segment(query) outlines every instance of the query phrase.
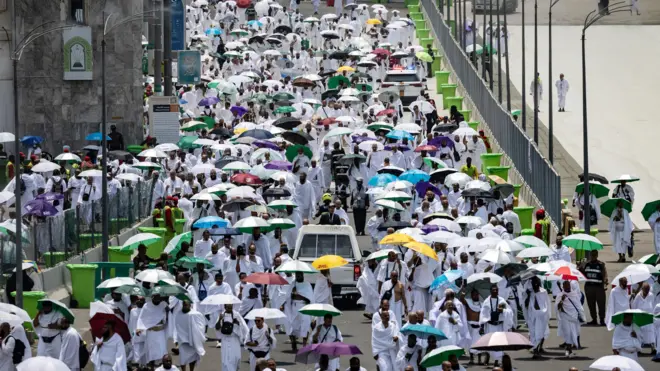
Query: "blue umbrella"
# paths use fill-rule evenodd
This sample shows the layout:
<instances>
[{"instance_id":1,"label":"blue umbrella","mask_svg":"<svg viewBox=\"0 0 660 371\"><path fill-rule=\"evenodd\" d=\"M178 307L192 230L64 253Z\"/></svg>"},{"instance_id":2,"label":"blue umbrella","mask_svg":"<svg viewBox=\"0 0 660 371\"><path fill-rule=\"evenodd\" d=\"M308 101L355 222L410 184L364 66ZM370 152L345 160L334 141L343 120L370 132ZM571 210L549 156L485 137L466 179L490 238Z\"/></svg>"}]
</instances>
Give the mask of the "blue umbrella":
<instances>
[{"instance_id":1,"label":"blue umbrella","mask_svg":"<svg viewBox=\"0 0 660 371\"><path fill-rule=\"evenodd\" d=\"M205 30L206 35L208 35L215 36L220 35L224 32L220 29L216 28L209 28Z\"/></svg>"},{"instance_id":2,"label":"blue umbrella","mask_svg":"<svg viewBox=\"0 0 660 371\"><path fill-rule=\"evenodd\" d=\"M210 96L212 97L206 97L199 101L198 106L203 107L207 106L211 106L220 102L220 99L216 97Z\"/></svg>"},{"instance_id":3,"label":"blue umbrella","mask_svg":"<svg viewBox=\"0 0 660 371\"><path fill-rule=\"evenodd\" d=\"M441 275L435 278L430 287L429 291L435 290L441 287L446 286L454 283L457 279L461 278L464 272L459 269L454 270L450 270Z\"/></svg>"},{"instance_id":4,"label":"blue umbrella","mask_svg":"<svg viewBox=\"0 0 660 371\"><path fill-rule=\"evenodd\" d=\"M26 213L30 215L34 215L40 217L44 217L53 216L57 214L58 210L49 202L43 199L34 199L27 203L24 207Z\"/></svg>"},{"instance_id":5,"label":"blue umbrella","mask_svg":"<svg viewBox=\"0 0 660 371\"><path fill-rule=\"evenodd\" d=\"M423 181L427 181L430 179L430 175L423 171L415 169L404 171L399 177L400 180L407 181L413 184L417 184L419 182Z\"/></svg>"},{"instance_id":6,"label":"blue umbrella","mask_svg":"<svg viewBox=\"0 0 660 371\"><path fill-rule=\"evenodd\" d=\"M397 180L397 177L394 175L386 173L382 173L384 174L378 174L374 176L369 180L368 185L372 187L384 187L388 184Z\"/></svg>"},{"instance_id":7,"label":"blue umbrella","mask_svg":"<svg viewBox=\"0 0 660 371\"><path fill-rule=\"evenodd\" d=\"M98 132L93 132L95 133L91 133L86 136L85 140L92 141L102 141L102 133ZM111 139L108 135L106 138L107 140L111 140Z\"/></svg>"},{"instance_id":8,"label":"blue umbrella","mask_svg":"<svg viewBox=\"0 0 660 371\"><path fill-rule=\"evenodd\" d=\"M215 216L208 216L199 219L192 225L194 229L195 228L203 229L210 228L224 228L229 225L228 221L222 218Z\"/></svg>"},{"instance_id":9,"label":"blue umbrella","mask_svg":"<svg viewBox=\"0 0 660 371\"><path fill-rule=\"evenodd\" d=\"M26 136L22 138L21 141L24 145L31 146L43 142L43 138L39 136Z\"/></svg>"},{"instance_id":10,"label":"blue umbrella","mask_svg":"<svg viewBox=\"0 0 660 371\"><path fill-rule=\"evenodd\" d=\"M251 26L255 25L259 27L262 27L263 25L263 23L257 20L250 20L252 21L248 21L247 24Z\"/></svg>"},{"instance_id":11,"label":"blue umbrella","mask_svg":"<svg viewBox=\"0 0 660 371\"><path fill-rule=\"evenodd\" d=\"M180 99L179 102L180 105L184 105L188 103L189 102L184 99Z\"/></svg>"},{"instance_id":12,"label":"blue umbrella","mask_svg":"<svg viewBox=\"0 0 660 371\"><path fill-rule=\"evenodd\" d=\"M416 335L418 339L428 339L429 336L435 336L437 340L446 340L447 338L445 334L440 330L433 327L429 325L412 324L407 324L401 328L400 332L404 335L408 336L408 335L412 334Z\"/></svg>"},{"instance_id":13,"label":"blue umbrella","mask_svg":"<svg viewBox=\"0 0 660 371\"><path fill-rule=\"evenodd\" d=\"M401 130L394 130L385 135L387 136L386 137L391 139L402 140L400 139L406 138L409 140L413 140L414 138L411 134L405 131Z\"/></svg>"},{"instance_id":14,"label":"blue umbrella","mask_svg":"<svg viewBox=\"0 0 660 371\"><path fill-rule=\"evenodd\" d=\"M240 138L251 137L257 139L263 140L273 138L274 136L271 132L266 130L260 129L251 129L253 130L248 130L243 133L238 137Z\"/></svg>"},{"instance_id":15,"label":"blue umbrella","mask_svg":"<svg viewBox=\"0 0 660 371\"><path fill-rule=\"evenodd\" d=\"M220 228L213 231L213 235L222 235L227 236L238 235L242 235L242 231L241 233L238 229L232 228Z\"/></svg>"}]
</instances>

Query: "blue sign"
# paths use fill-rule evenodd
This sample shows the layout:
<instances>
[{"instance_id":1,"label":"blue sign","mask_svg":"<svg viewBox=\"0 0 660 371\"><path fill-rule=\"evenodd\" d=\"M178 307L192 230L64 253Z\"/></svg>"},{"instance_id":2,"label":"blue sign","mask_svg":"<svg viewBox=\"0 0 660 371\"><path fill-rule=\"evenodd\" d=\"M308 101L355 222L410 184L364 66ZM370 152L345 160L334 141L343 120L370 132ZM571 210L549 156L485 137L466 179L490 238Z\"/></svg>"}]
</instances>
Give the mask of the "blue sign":
<instances>
[{"instance_id":1,"label":"blue sign","mask_svg":"<svg viewBox=\"0 0 660 371\"><path fill-rule=\"evenodd\" d=\"M186 36L186 14L184 0L170 0L171 2L170 10L171 14L171 47L173 51L184 50L186 49L185 34Z\"/></svg>"},{"instance_id":2,"label":"blue sign","mask_svg":"<svg viewBox=\"0 0 660 371\"><path fill-rule=\"evenodd\" d=\"M199 84L201 81L201 56L199 51L179 51L177 64L178 76L178 84Z\"/></svg>"}]
</instances>

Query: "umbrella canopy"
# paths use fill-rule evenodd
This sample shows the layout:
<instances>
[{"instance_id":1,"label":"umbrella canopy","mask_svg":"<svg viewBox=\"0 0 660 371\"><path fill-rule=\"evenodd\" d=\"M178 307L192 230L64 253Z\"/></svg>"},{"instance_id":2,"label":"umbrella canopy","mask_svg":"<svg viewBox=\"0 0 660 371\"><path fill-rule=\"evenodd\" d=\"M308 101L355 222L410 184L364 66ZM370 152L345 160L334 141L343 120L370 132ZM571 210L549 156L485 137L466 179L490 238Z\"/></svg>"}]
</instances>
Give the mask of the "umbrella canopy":
<instances>
[{"instance_id":1,"label":"umbrella canopy","mask_svg":"<svg viewBox=\"0 0 660 371\"><path fill-rule=\"evenodd\" d=\"M589 366L589 368L601 370L610 371L617 368L621 371L644 371L644 368L636 361L627 357L619 355L608 355L598 359Z\"/></svg>"},{"instance_id":2,"label":"umbrella canopy","mask_svg":"<svg viewBox=\"0 0 660 371\"><path fill-rule=\"evenodd\" d=\"M609 194L609 189L604 185L598 182L592 181L587 182L590 186L590 193L594 195L596 198L600 198L605 197ZM584 191L584 183L578 183L575 189L575 193L582 194Z\"/></svg>"},{"instance_id":3,"label":"umbrella canopy","mask_svg":"<svg viewBox=\"0 0 660 371\"><path fill-rule=\"evenodd\" d=\"M318 362L321 355L328 355L330 359L345 355L352 355L363 354L356 345L341 343L343 342L323 342L314 344L308 345L299 350L295 357L295 361L301 363L309 364Z\"/></svg>"},{"instance_id":4,"label":"umbrella canopy","mask_svg":"<svg viewBox=\"0 0 660 371\"><path fill-rule=\"evenodd\" d=\"M197 267L198 264L201 264L205 266L205 268L209 268L213 267L213 263L203 258L185 256L176 261L175 265L189 269L193 269Z\"/></svg>"},{"instance_id":5,"label":"umbrella canopy","mask_svg":"<svg viewBox=\"0 0 660 371\"><path fill-rule=\"evenodd\" d=\"M314 268L308 264L298 260L288 260L277 268L275 271L278 273L293 273L300 272L310 274L318 273L318 271Z\"/></svg>"},{"instance_id":6,"label":"umbrella canopy","mask_svg":"<svg viewBox=\"0 0 660 371\"><path fill-rule=\"evenodd\" d=\"M240 220L232 226L244 233L251 233L254 228L264 228L269 229L270 225L267 221L262 218L256 217L248 217Z\"/></svg>"},{"instance_id":7,"label":"umbrella canopy","mask_svg":"<svg viewBox=\"0 0 660 371\"><path fill-rule=\"evenodd\" d=\"M37 309L41 311L44 304L49 303L52 305L53 310L60 312L63 316L69 320L70 324L74 325L75 317L74 315L66 305L59 301L52 299L40 299L37 304Z\"/></svg>"},{"instance_id":8,"label":"umbrella canopy","mask_svg":"<svg viewBox=\"0 0 660 371\"><path fill-rule=\"evenodd\" d=\"M271 273L255 272L257 273L253 273L246 277L246 282L257 284L268 285L286 285L290 283L281 276L279 274Z\"/></svg>"},{"instance_id":9,"label":"umbrella canopy","mask_svg":"<svg viewBox=\"0 0 660 371\"><path fill-rule=\"evenodd\" d=\"M457 358L461 356L465 353L464 349L454 345L449 345L434 349L429 353L425 355L421 362L421 366L427 368L435 366L440 366L444 362L449 360L449 357L453 355L457 357Z\"/></svg>"},{"instance_id":10,"label":"umbrella canopy","mask_svg":"<svg viewBox=\"0 0 660 371\"><path fill-rule=\"evenodd\" d=\"M447 271L440 276L436 277L432 282L429 289L431 291L435 290L441 287L445 286L454 282L458 279L461 278L464 273L461 269Z\"/></svg>"},{"instance_id":11,"label":"umbrella canopy","mask_svg":"<svg viewBox=\"0 0 660 371\"><path fill-rule=\"evenodd\" d=\"M27 359L15 366L17 371L33 371L37 370L44 371L70 371L70 369L65 363L58 359L49 357L41 356L36 356Z\"/></svg>"},{"instance_id":12,"label":"umbrella canopy","mask_svg":"<svg viewBox=\"0 0 660 371\"><path fill-rule=\"evenodd\" d=\"M128 277L114 277L116 278L111 278L102 282L102 283L97 286L98 289L106 288L108 289L120 287L126 285L135 285L136 281L132 278Z\"/></svg>"},{"instance_id":13,"label":"umbrella canopy","mask_svg":"<svg viewBox=\"0 0 660 371\"><path fill-rule=\"evenodd\" d=\"M40 217L47 217L56 215L59 212L55 206L51 203L44 199L33 199L27 203L24 207L28 215L32 215Z\"/></svg>"},{"instance_id":14,"label":"umbrella canopy","mask_svg":"<svg viewBox=\"0 0 660 371\"><path fill-rule=\"evenodd\" d=\"M632 203L626 199L620 198L613 198L605 201L600 207L602 214L608 217L611 217L613 213L617 208L617 204L621 203L623 208L627 210L629 213L632 212Z\"/></svg>"},{"instance_id":15,"label":"umbrella canopy","mask_svg":"<svg viewBox=\"0 0 660 371\"><path fill-rule=\"evenodd\" d=\"M419 339L427 339L431 336L435 336L438 341L447 339L446 335L440 330L434 327L429 325L415 324L407 324L402 327L400 331L402 334L407 336L413 334Z\"/></svg>"},{"instance_id":16,"label":"umbrella canopy","mask_svg":"<svg viewBox=\"0 0 660 371\"><path fill-rule=\"evenodd\" d=\"M660 204L660 200L655 200L657 201L648 202L644 207L641 213L644 218L644 219L648 221L651 216L657 211L659 211Z\"/></svg>"},{"instance_id":17,"label":"umbrella canopy","mask_svg":"<svg viewBox=\"0 0 660 371\"><path fill-rule=\"evenodd\" d=\"M520 236L514 239L513 241L517 242L525 246L526 247L548 247L546 243L542 240L534 236L528 235L524 235L526 236Z\"/></svg>"},{"instance_id":18,"label":"umbrella canopy","mask_svg":"<svg viewBox=\"0 0 660 371\"><path fill-rule=\"evenodd\" d=\"M612 183L619 184L623 182L629 183L638 181L640 180L639 177L634 176L629 174L624 174L615 179L610 182Z\"/></svg>"},{"instance_id":19,"label":"umbrella canopy","mask_svg":"<svg viewBox=\"0 0 660 371\"><path fill-rule=\"evenodd\" d=\"M137 249L139 245L143 244L146 245L159 241L162 237L152 233L140 233L133 236L128 239L122 246L121 251L129 251Z\"/></svg>"},{"instance_id":20,"label":"umbrella canopy","mask_svg":"<svg viewBox=\"0 0 660 371\"><path fill-rule=\"evenodd\" d=\"M329 304L309 304L299 309L300 313L316 317L323 317L328 314L334 317L338 316L343 313L333 306Z\"/></svg>"},{"instance_id":21,"label":"umbrella canopy","mask_svg":"<svg viewBox=\"0 0 660 371\"><path fill-rule=\"evenodd\" d=\"M120 317L113 313L107 313L97 312L91 317L89 321L91 329L92 335L96 338L103 338L104 328L105 324L109 321L113 321L115 324L114 329L115 333L120 335L124 343L129 342L131 338L131 334L126 323Z\"/></svg>"},{"instance_id":22,"label":"umbrella canopy","mask_svg":"<svg viewBox=\"0 0 660 371\"><path fill-rule=\"evenodd\" d=\"M403 245L411 242L415 242L414 238L408 235L399 233L392 233L394 234L387 235L382 239L379 242L380 245Z\"/></svg>"},{"instance_id":23,"label":"umbrella canopy","mask_svg":"<svg viewBox=\"0 0 660 371\"><path fill-rule=\"evenodd\" d=\"M164 252L174 256L176 256L180 250L183 242L190 242L192 239L192 232L185 232L174 237L169 241L164 250Z\"/></svg>"},{"instance_id":24,"label":"umbrella canopy","mask_svg":"<svg viewBox=\"0 0 660 371\"><path fill-rule=\"evenodd\" d=\"M533 247L525 249L519 252L515 257L523 259L527 258L544 257L551 256L555 253L549 248L544 247L540 246L536 246L538 247Z\"/></svg>"},{"instance_id":25,"label":"umbrella canopy","mask_svg":"<svg viewBox=\"0 0 660 371\"><path fill-rule=\"evenodd\" d=\"M136 280L142 282L157 283L164 279L174 279L173 275L166 271L158 269L146 269L137 274L135 277Z\"/></svg>"},{"instance_id":26,"label":"umbrella canopy","mask_svg":"<svg viewBox=\"0 0 660 371\"><path fill-rule=\"evenodd\" d=\"M32 319L28 313L23 309L11 304L5 303L0 303L0 312L3 312L15 315L19 317L24 322L30 322L33 320Z\"/></svg>"},{"instance_id":27,"label":"umbrella canopy","mask_svg":"<svg viewBox=\"0 0 660 371\"><path fill-rule=\"evenodd\" d=\"M511 332L494 332L490 333L487 333L472 344L471 349L487 351L511 351L529 349L533 347L531 343L527 337L519 333Z\"/></svg>"},{"instance_id":28,"label":"umbrella canopy","mask_svg":"<svg viewBox=\"0 0 660 371\"><path fill-rule=\"evenodd\" d=\"M482 253L479 257L479 259L490 262L494 264L506 264L514 262L510 256L500 250L492 249L488 249Z\"/></svg>"},{"instance_id":29,"label":"umbrella canopy","mask_svg":"<svg viewBox=\"0 0 660 371\"><path fill-rule=\"evenodd\" d=\"M227 227L230 223L226 220L217 216L207 216L202 218L201 218L194 222L192 226L195 228L205 229L212 228Z\"/></svg>"},{"instance_id":30,"label":"umbrella canopy","mask_svg":"<svg viewBox=\"0 0 660 371\"><path fill-rule=\"evenodd\" d=\"M439 260L437 254L433 248L432 248L428 245L424 243L418 242L414 241L416 242L410 242L405 244L404 246L410 249L435 260Z\"/></svg>"},{"instance_id":31,"label":"umbrella canopy","mask_svg":"<svg viewBox=\"0 0 660 371\"><path fill-rule=\"evenodd\" d=\"M562 243L564 246L571 247L578 250L592 251L593 250L603 250L603 244L597 238L587 234L581 233L576 234L572 234L563 238Z\"/></svg>"},{"instance_id":32,"label":"umbrella canopy","mask_svg":"<svg viewBox=\"0 0 660 371\"><path fill-rule=\"evenodd\" d=\"M5 322L9 324L12 327L17 326L21 326L23 322L25 322L22 318L17 315L2 311L0 311L0 324Z\"/></svg>"},{"instance_id":33,"label":"umbrella canopy","mask_svg":"<svg viewBox=\"0 0 660 371\"><path fill-rule=\"evenodd\" d=\"M147 289L141 286L143 285L139 285L135 284L137 285L124 285L119 287L114 290L115 293L130 295L139 296L147 296Z\"/></svg>"},{"instance_id":34,"label":"umbrella canopy","mask_svg":"<svg viewBox=\"0 0 660 371\"><path fill-rule=\"evenodd\" d=\"M254 320L257 318L262 318L266 320L269 319L277 319L286 318L286 316L283 312L278 309L272 308L257 308L259 309L254 309L249 312L244 318L246 320Z\"/></svg>"},{"instance_id":35,"label":"umbrella canopy","mask_svg":"<svg viewBox=\"0 0 660 371\"><path fill-rule=\"evenodd\" d=\"M654 319L653 314L637 309L628 309L614 314L611 319L612 324L616 325L622 323L625 315L632 315L633 319L633 324L642 327L653 323Z\"/></svg>"},{"instance_id":36,"label":"umbrella canopy","mask_svg":"<svg viewBox=\"0 0 660 371\"><path fill-rule=\"evenodd\" d=\"M324 255L312 262L312 266L316 269L320 270L324 270L341 267L350 263L346 259L340 256L334 255Z\"/></svg>"},{"instance_id":37,"label":"umbrella canopy","mask_svg":"<svg viewBox=\"0 0 660 371\"><path fill-rule=\"evenodd\" d=\"M399 174L399 179L401 180L408 181L411 183L415 184L421 181L427 181L430 179L430 175L423 171L415 169L411 169L404 172L400 175Z\"/></svg>"},{"instance_id":38,"label":"umbrella canopy","mask_svg":"<svg viewBox=\"0 0 660 371\"><path fill-rule=\"evenodd\" d=\"M384 187L393 182L397 180L397 177L391 174L378 174L370 178L367 184L371 187Z\"/></svg>"}]
</instances>

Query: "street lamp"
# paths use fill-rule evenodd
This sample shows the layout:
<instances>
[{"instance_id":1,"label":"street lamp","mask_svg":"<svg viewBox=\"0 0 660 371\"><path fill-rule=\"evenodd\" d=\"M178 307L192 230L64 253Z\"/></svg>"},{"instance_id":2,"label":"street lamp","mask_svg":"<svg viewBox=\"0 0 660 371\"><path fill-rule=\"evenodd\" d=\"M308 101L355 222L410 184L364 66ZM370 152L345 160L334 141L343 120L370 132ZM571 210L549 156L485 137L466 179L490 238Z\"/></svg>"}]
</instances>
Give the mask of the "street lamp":
<instances>
[{"instance_id":1,"label":"street lamp","mask_svg":"<svg viewBox=\"0 0 660 371\"><path fill-rule=\"evenodd\" d=\"M490 31L489 38L488 51L487 49L489 60L489 88L492 93L494 85L493 80L493 76L492 67L493 63L492 56L492 49L493 33L494 33L493 26L493 15L492 11L493 5L493 0L489 0L489 23ZM500 0L495 0L498 1Z\"/></svg>"},{"instance_id":2,"label":"street lamp","mask_svg":"<svg viewBox=\"0 0 660 371\"><path fill-rule=\"evenodd\" d=\"M624 0L610 5L604 9L602 13L594 14L598 11L594 10L588 14L584 21L581 40L582 46L582 63L583 103L583 177L584 191L583 195L584 199L584 230L586 234L590 234L591 223L590 222L590 198L589 175L588 139L587 106L586 68L585 43L586 40L585 35L587 29L595 23L605 16L615 13L622 12L628 12L632 9L630 5L624 5Z\"/></svg>"},{"instance_id":3,"label":"street lamp","mask_svg":"<svg viewBox=\"0 0 660 371\"><path fill-rule=\"evenodd\" d=\"M549 127L548 125L549 133L549 142L548 146L549 152L549 159L551 164L555 163L554 162L553 143L553 114L552 79L553 79L552 68L552 9L560 0L552 0L549 5L549 18L548 22L549 30L549 73L548 77L549 85Z\"/></svg>"},{"instance_id":4,"label":"street lamp","mask_svg":"<svg viewBox=\"0 0 660 371\"><path fill-rule=\"evenodd\" d=\"M533 78L534 84L532 85L534 89L533 95L534 99L534 122L533 135L534 141L538 146L538 120L539 108L538 85L539 81L538 74L538 27L537 11L538 7L537 0L535 0L534 3L534 74Z\"/></svg>"},{"instance_id":5,"label":"street lamp","mask_svg":"<svg viewBox=\"0 0 660 371\"><path fill-rule=\"evenodd\" d=\"M502 73L501 62L501 52L502 54L500 42L501 38L500 31L500 1L502 0L497 0L497 8L496 19L498 31L497 36L497 41L498 45L497 49L498 61L498 101L501 105L502 101L502 76L501 71ZM506 0L503 1L506 3ZM491 29L491 33L493 32ZM508 80L508 75L507 78Z\"/></svg>"},{"instance_id":6,"label":"street lamp","mask_svg":"<svg viewBox=\"0 0 660 371\"><path fill-rule=\"evenodd\" d=\"M526 131L526 113L527 109L526 98L526 75L525 71L526 67L525 46L525 2L527 0L522 0L522 32L521 36L522 40L522 81L523 79L522 88L522 118L521 122L523 131Z\"/></svg>"},{"instance_id":7,"label":"street lamp","mask_svg":"<svg viewBox=\"0 0 660 371\"><path fill-rule=\"evenodd\" d=\"M20 274L23 260L22 257L22 234L23 230L22 217L21 192L21 171L20 156L18 156L20 145L20 137L19 133L20 125L19 119L18 68L18 64L26 47L35 40L47 34L73 28L70 26L60 26L40 31L38 31L48 25L55 23L55 21L46 22L33 28L20 42L16 42L16 37L17 33L14 15L12 15L13 20L12 31L12 37L14 44L10 57L12 61L13 70L14 118L15 151L17 155L17 166L15 166L14 189L16 222L15 239L15 250L16 280L16 289L15 304L22 309L23 301L23 275Z\"/></svg>"},{"instance_id":8,"label":"street lamp","mask_svg":"<svg viewBox=\"0 0 660 371\"><path fill-rule=\"evenodd\" d=\"M511 112L510 84L509 58L508 49L508 34L507 11L508 13L507 6L507 1L505 0L504 3L504 9L503 11L505 31L504 40L504 52L506 57L505 62L506 72L505 70L506 78L506 85L507 107L507 111Z\"/></svg>"},{"instance_id":9,"label":"street lamp","mask_svg":"<svg viewBox=\"0 0 660 371\"><path fill-rule=\"evenodd\" d=\"M102 262L108 261L109 229L108 195L107 184L107 117L106 108L107 104L106 99L106 75L105 71L106 51L106 41L105 36L107 35L117 27L138 20L142 20L145 15L155 13L157 10L138 13L120 20L109 28L111 18L116 13L111 13L105 18L101 45L102 60L101 58L102 76L102 121L101 125L102 147L102 239Z\"/></svg>"}]
</instances>

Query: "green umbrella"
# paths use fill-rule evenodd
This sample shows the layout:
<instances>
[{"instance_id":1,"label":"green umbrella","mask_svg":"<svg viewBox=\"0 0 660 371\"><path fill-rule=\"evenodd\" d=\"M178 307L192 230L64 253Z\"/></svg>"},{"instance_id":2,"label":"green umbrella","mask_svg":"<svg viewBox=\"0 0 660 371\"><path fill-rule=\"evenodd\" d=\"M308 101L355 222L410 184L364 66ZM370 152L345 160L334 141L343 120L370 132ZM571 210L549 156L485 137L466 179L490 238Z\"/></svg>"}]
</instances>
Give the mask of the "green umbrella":
<instances>
[{"instance_id":1,"label":"green umbrella","mask_svg":"<svg viewBox=\"0 0 660 371\"><path fill-rule=\"evenodd\" d=\"M654 323L653 314L637 309L627 309L629 310L622 311L617 313L612 316L611 321L613 325L619 324L623 322L623 318L625 314L631 314L633 317L633 323L638 326L641 327Z\"/></svg>"},{"instance_id":2,"label":"green umbrella","mask_svg":"<svg viewBox=\"0 0 660 371\"><path fill-rule=\"evenodd\" d=\"M298 206L293 202L289 200L273 200L268 204L268 208L269 207L276 210L285 210L287 206L296 207Z\"/></svg>"},{"instance_id":3,"label":"green umbrella","mask_svg":"<svg viewBox=\"0 0 660 371\"><path fill-rule=\"evenodd\" d=\"M141 286L137 285L124 285L119 287L114 290L116 293L129 295L130 296L143 296L141 297L147 296L147 292L146 289Z\"/></svg>"},{"instance_id":4,"label":"green umbrella","mask_svg":"<svg viewBox=\"0 0 660 371\"><path fill-rule=\"evenodd\" d=\"M41 311L43 308L43 303L50 302L54 311L60 312L63 316L69 320L70 324L74 324L75 317L68 307L64 304L59 301L52 299L40 299L37 304L37 310Z\"/></svg>"},{"instance_id":5,"label":"green umbrella","mask_svg":"<svg viewBox=\"0 0 660 371\"><path fill-rule=\"evenodd\" d=\"M215 124L215 120L213 117L207 116L202 116L194 118L196 121L200 121L205 123L209 129L213 128Z\"/></svg>"},{"instance_id":6,"label":"green umbrella","mask_svg":"<svg viewBox=\"0 0 660 371\"><path fill-rule=\"evenodd\" d=\"M187 132L195 132L195 131L207 128L207 124L203 121L193 120L195 121L190 121L183 124L180 128L180 130Z\"/></svg>"},{"instance_id":7,"label":"green umbrella","mask_svg":"<svg viewBox=\"0 0 660 371\"><path fill-rule=\"evenodd\" d=\"M308 304L298 310L300 313L316 317L323 317L328 314L334 317L338 316L343 313L333 306L329 304Z\"/></svg>"},{"instance_id":8,"label":"green umbrella","mask_svg":"<svg viewBox=\"0 0 660 371\"><path fill-rule=\"evenodd\" d=\"M230 31L230 33L231 35L246 36L249 34L246 30L238 29L237 29Z\"/></svg>"},{"instance_id":9,"label":"green umbrella","mask_svg":"<svg viewBox=\"0 0 660 371\"><path fill-rule=\"evenodd\" d=\"M367 94L373 91L373 87L371 85L362 83L358 83L360 84L356 84L355 87L360 92L359 96L364 95L362 94ZM364 87L364 91L363 89Z\"/></svg>"},{"instance_id":10,"label":"green umbrella","mask_svg":"<svg viewBox=\"0 0 660 371\"><path fill-rule=\"evenodd\" d=\"M224 57L240 57L241 55L242 54L234 51L228 51L223 54Z\"/></svg>"},{"instance_id":11,"label":"green umbrella","mask_svg":"<svg viewBox=\"0 0 660 371\"><path fill-rule=\"evenodd\" d=\"M197 264L204 264L205 268L209 268L213 267L213 264L209 261L203 258L191 257L186 256L178 260L175 264L181 267L188 268L186 269L191 269L196 268Z\"/></svg>"},{"instance_id":12,"label":"green umbrella","mask_svg":"<svg viewBox=\"0 0 660 371\"><path fill-rule=\"evenodd\" d=\"M340 86L342 82L346 85L344 86L350 86L350 80L346 77L342 75L338 75L330 78L327 83L327 90L339 88L337 87Z\"/></svg>"},{"instance_id":13,"label":"green umbrella","mask_svg":"<svg viewBox=\"0 0 660 371\"><path fill-rule=\"evenodd\" d=\"M429 63L433 62L433 57L429 54L428 53L423 51L420 51L416 53L416 57L421 60Z\"/></svg>"},{"instance_id":14,"label":"green umbrella","mask_svg":"<svg viewBox=\"0 0 660 371\"><path fill-rule=\"evenodd\" d=\"M388 124L382 123L375 123L370 125L369 126L368 124L367 129L372 131L383 130L389 130L389 131L393 130L393 126Z\"/></svg>"},{"instance_id":15,"label":"green umbrella","mask_svg":"<svg viewBox=\"0 0 660 371\"><path fill-rule=\"evenodd\" d=\"M589 182L590 186L590 192L597 198L606 197L609 193L609 189L605 186L602 184L595 182ZM576 186L575 191L576 193L581 194L584 192L584 183L580 183Z\"/></svg>"},{"instance_id":16,"label":"green umbrella","mask_svg":"<svg viewBox=\"0 0 660 371\"><path fill-rule=\"evenodd\" d=\"M654 213L658 210L658 206L660 206L660 200L655 200L657 201L653 201L646 204L645 205L641 213L645 220L649 221L648 220L652 215Z\"/></svg>"},{"instance_id":17,"label":"green umbrella","mask_svg":"<svg viewBox=\"0 0 660 371\"><path fill-rule=\"evenodd\" d=\"M521 114L521 110L519 109L515 109L511 111L511 115L520 116Z\"/></svg>"},{"instance_id":18,"label":"green umbrella","mask_svg":"<svg viewBox=\"0 0 660 371\"><path fill-rule=\"evenodd\" d=\"M272 100L273 99L269 96L263 93L259 93L250 97L247 101L249 102L262 103L266 103Z\"/></svg>"},{"instance_id":19,"label":"green umbrella","mask_svg":"<svg viewBox=\"0 0 660 371\"><path fill-rule=\"evenodd\" d=\"M603 203L600 207L601 213L606 216L611 217L612 214L617 207L618 202L621 201L623 204L623 206L629 213L632 212L632 204L628 201L622 198L612 198L614 199L609 199Z\"/></svg>"},{"instance_id":20,"label":"green umbrella","mask_svg":"<svg viewBox=\"0 0 660 371\"><path fill-rule=\"evenodd\" d=\"M647 264L655 266L658 262L658 258L660 257L660 254L649 254L640 258L637 262L643 264Z\"/></svg>"},{"instance_id":21,"label":"green umbrella","mask_svg":"<svg viewBox=\"0 0 660 371\"><path fill-rule=\"evenodd\" d=\"M295 227L296 226L294 222L292 220L283 218L275 218L268 221L273 229L277 228L286 229L290 229Z\"/></svg>"},{"instance_id":22,"label":"green umbrella","mask_svg":"<svg viewBox=\"0 0 660 371\"><path fill-rule=\"evenodd\" d=\"M215 80L210 82L206 85L210 88L216 89L218 86L221 82L221 80Z\"/></svg>"},{"instance_id":23,"label":"green umbrella","mask_svg":"<svg viewBox=\"0 0 660 371\"><path fill-rule=\"evenodd\" d=\"M461 356L466 352L461 348L454 345L447 345L449 346L440 347L435 349L429 353L425 355L421 362L421 366L427 368L435 366L440 366L443 362L447 361L451 355L455 355L457 358Z\"/></svg>"},{"instance_id":24,"label":"green umbrella","mask_svg":"<svg viewBox=\"0 0 660 371\"><path fill-rule=\"evenodd\" d=\"M187 290L181 286L167 285L157 286L152 289L148 294L148 296L152 296L156 295L163 296L173 296L184 295L188 294Z\"/></svg>"},{"instance_id":25,"label":"green umbrella","mask_svg":"<svg viewBox=\"0 0 660 371\"><path fill-rule=\"evenodd\" d=\"M272 96L272 98L274 101L293 100L296 98L295 96L289 93L284 92L280 92Z\"/></svg>"},{"instance_id":26,"label":"green umbrella","mask_svg":"<svg viewBox=\"0 0 660 371\"><path fill-rule=\"evenodd\" d=\"M433 157L424 157L423 159L424 163L430 167L434 166L433 165L433 164L437 164L439 169L445 168L447 167L445 163L443 161Z\"/></svg>"},{"instance_id":27,"label":"green umbrella","mask_svg":"<svg viewBox=\"0 0 660 371\"><path fill-rule=\"evenodd\" d=\"M141 244L148 245L152 243L156 242L162 239L164 237L151 233L139 233L129 238L122 246L121 251L131 251L137 249Z\"/></svg>"},{"instance_id":28,"label":"green umbrella","mask_svg":"<svg viewBox=\"0 0 660 371\"><path fill-rule=\"evenodd\" d=\"M185 136L181 137L177 144L177 145L180 149L185 150L193 148L201 148L201 146L196 144L193 144L194 141L198 139L198 136Z\"/></svg>"},{"instance_id":29,"label":"green umbrella","mask_svg":"<svg viewBox=\"0 0 660 371\"><path fill-rule=\"evenodd\" d=\"M298 151L301 147L303 150L303 154L307 156L310 160L313 156L312 150L307 147L302 145L293 145L286 148L285 155L288 160L288 161L293 162L294 158L298 155Z\"/></svg>"},{"instance_id":30,"label":"green umbrella","mask_svg":"<svg viewBox=\"0 0 660 371\"><path fill-rule=\"evenodd\" d=\"M180 252L181 246L183 242L190 242L192 238L192 232L189 231L178 235L171 239L168 243L164 250L164 252L169 254L175 256Z\"/></svg>"},{"instance_id":31,"label":"green umbrella","mask_svg":"<svg viewBox=\"0 0 660 371\"><path fill-rule=\"evenodd\" d=\"M603 244L595 237L582 233L572 234L563 238L562 243L564 246L571 247L577 250L583 250L587 251L598 250L603 250Z\"/></svg>"},{"instance_id":32,"label":"green umbrella","mask_svg":"<svg viewBox=\"0 0 660 371\"><path fill-rule=\"evenodd\" d=\"M280 107L276 108L274 112L279 114L280 113L292 113L296 111L296 110L294 107L290 106L282 106Z\"/></svg>"}]
</instances>

